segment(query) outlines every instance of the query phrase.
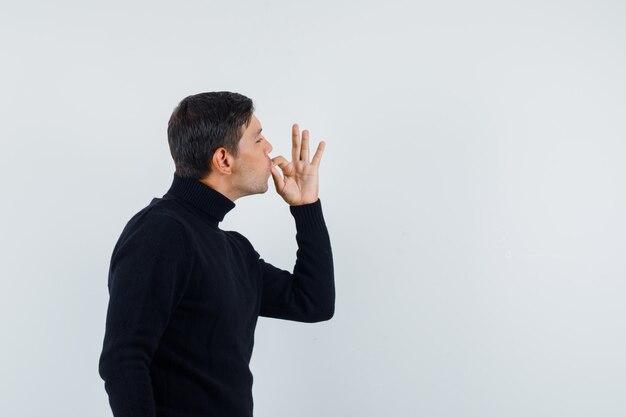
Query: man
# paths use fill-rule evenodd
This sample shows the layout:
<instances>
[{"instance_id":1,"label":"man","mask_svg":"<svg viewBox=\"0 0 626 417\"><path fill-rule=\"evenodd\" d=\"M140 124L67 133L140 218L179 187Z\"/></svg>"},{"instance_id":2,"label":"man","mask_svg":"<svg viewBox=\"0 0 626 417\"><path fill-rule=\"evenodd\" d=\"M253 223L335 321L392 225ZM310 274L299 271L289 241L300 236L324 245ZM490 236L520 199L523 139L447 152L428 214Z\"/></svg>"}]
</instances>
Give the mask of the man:
<instances>
[{"instance_id":1,"label":"man","mask_svg":"<svg viewBox=\"0 0 626 417\"><path fill-rule=\"evenodd\" d=\"M318 170L325 145L321 141L311 161L309 154L309 132L304 130L301 137L297 123L292 126L292 162L281 156L270 159L272 146L264 136L251 99L237 93L211 92L186 97L175 109L168 124L168 141L176 169L171 187L162 198L155 198L128 221L112 253L108 285L110 296L103 347L99 368L114 416L153 417L244 417L253 415L252 376L249 367L258 316L313 323L328 320L334 315L335 292L332 252L318 194ZM245 237L237 232L220 230L219 224L240 197L267 192L270 174L280 197L286 202L295 221L298 249L293 274L264 261Z\"/></svg>"}]
</instances>

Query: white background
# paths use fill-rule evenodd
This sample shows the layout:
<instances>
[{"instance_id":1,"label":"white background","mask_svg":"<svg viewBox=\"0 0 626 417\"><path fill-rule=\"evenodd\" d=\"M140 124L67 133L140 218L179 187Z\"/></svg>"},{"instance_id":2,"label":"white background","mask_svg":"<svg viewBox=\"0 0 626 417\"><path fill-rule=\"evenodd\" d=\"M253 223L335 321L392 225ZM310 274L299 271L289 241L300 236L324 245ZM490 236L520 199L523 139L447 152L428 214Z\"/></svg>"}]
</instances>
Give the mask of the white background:
<instances>
[{"instance_id":1,"label":"white background","mask_svg":"<svg viewBox=\"0 0 626 417\"><path fill-rule=\"evenodd\" d=\"M166 127L170 112L184 96L205 91L233 90L251 97L274 155L290 157L291 123L310 130L313 147L322 139L328 143L320 169L320 195L334 251L337 297L335 318L325 323L307 324L260 318L252 362L256 417L409 417L626 416L626 262L626 167L626 7L623 1L473 1L300 2L268 0L255 2L160 1L130 2L3 2L0 11L1 226L0 355L0 414L8 416L111 416L107 396L97 370L106 314L108 264L113 246L128 218L168 190L174 169L167 144ZM287 270L295 261L295 226L288 209L271 184L268 193L239 199L221 226L245 234L265 259Z\"/></svg>"}]
</instances>

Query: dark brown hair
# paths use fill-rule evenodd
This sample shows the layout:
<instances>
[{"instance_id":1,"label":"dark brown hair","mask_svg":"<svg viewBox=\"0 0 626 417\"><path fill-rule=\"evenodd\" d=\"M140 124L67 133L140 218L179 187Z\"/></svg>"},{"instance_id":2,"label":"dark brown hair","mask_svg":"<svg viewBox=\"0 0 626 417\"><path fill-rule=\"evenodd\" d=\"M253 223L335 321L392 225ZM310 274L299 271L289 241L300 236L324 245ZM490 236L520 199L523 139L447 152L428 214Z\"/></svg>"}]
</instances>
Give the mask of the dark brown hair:
<instances>
[{"instance_id":1,"label":"dark brown hair","mask_svg":"<svg viewBox=\"0 0 626 417\"><path fill-rule=\"evenodd\" d=\"M170 150L176 168L176 172L179 176L200 179L206 177L210 171L211 161L214 153L218 148L222 147L235 156L237 156L239 141L250 122L255 107L251 99L238 93L221 91L219 92L207 92L189 96L183 99L174 110L170 118L167 131Z\"/></svg>"}]
</instances>

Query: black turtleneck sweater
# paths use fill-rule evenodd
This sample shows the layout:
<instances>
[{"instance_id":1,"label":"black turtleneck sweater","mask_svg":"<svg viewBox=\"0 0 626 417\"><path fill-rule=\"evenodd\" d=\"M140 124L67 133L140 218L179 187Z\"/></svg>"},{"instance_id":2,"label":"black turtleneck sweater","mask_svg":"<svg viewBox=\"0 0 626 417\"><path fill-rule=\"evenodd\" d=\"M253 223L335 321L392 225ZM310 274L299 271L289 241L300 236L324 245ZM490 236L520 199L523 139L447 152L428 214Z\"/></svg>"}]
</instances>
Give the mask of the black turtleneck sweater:
<instances>
[{"instance_id":1,"label":"black turtleneck sweater","mask_svg":"<svg viewBox=\"0 0 626 417\"><path fill-rule=\"evenodd\" d=\"M244 236L234 231L220 230L219 223L235 205L230 199L199 181L174 175L172 186L162 198L155 198L128 221L113 251L108 278L109 299L103 348L99 363L99 373L104 380L114 417L248 417L253 415L252 376L249 366L258 316L313 323L330 319L334 313L335 294L332 252L320 200L310 204L288 207L295 220L298 249L293 273L275 267L263 260Z\"/></svg>"}]
</instances>

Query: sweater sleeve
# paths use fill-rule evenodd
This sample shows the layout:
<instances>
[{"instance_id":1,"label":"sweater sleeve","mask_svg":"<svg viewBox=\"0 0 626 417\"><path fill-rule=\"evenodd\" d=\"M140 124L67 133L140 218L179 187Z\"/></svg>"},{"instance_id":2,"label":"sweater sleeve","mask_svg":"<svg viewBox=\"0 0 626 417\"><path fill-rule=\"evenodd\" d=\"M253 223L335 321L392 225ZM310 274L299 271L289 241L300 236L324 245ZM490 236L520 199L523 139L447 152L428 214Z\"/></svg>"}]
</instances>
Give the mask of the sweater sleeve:
<instances>
[{"instance_id":1,"label":"sweater sleeve","mask_svg":"<svg viewBox=\"0 0 626 417\"><path fill-rule=\"evenodd\" d=\"M299 206L290 206L290 210L295 220L296 228L296 240L298 246L295 265L292 273L278 268L266 262L255 252L262 271L263 289L260 316L303 322L316 322L328 320L334 315L335 301L335 290L332 252L327 228L323 216L321 202L318 198L316 202Z\"/></svg>"},{"instance_id":2,"label":"sweater sleeve","mask_svg":"<svg viewBox=\"0 0 626 417\"><path fill-rule=\"evenodd\" d=\"M113 252L109 273L109 298L103 347L99 363L99 372L104 382L114 417L155 417L155 409L149 365L172 312L181 299L189 279L191 267L190 244L182 225L170 217L148 213L129 223L123 232Z\"/></svg>"}]
</instances>

